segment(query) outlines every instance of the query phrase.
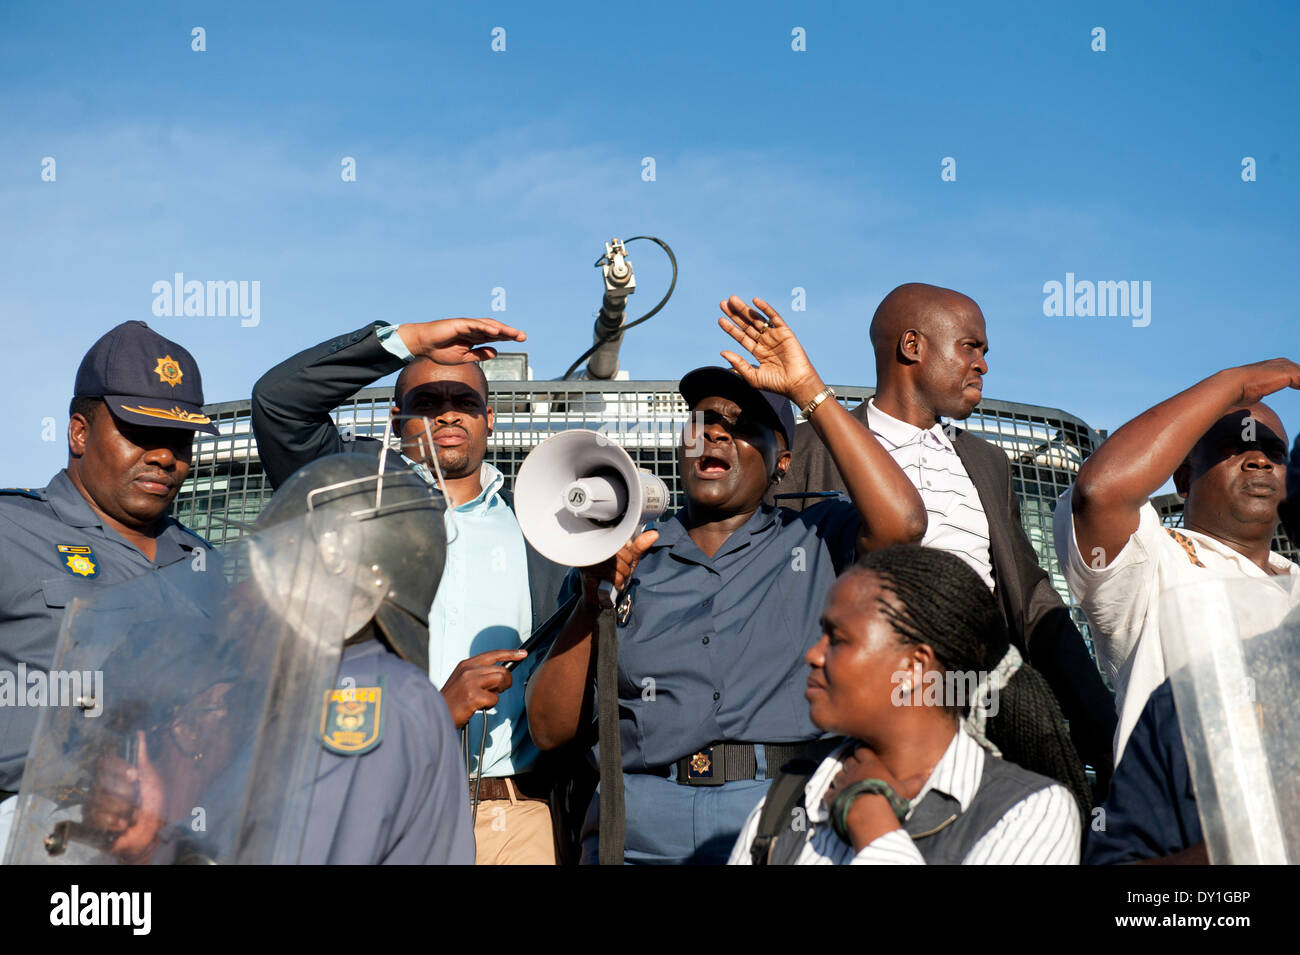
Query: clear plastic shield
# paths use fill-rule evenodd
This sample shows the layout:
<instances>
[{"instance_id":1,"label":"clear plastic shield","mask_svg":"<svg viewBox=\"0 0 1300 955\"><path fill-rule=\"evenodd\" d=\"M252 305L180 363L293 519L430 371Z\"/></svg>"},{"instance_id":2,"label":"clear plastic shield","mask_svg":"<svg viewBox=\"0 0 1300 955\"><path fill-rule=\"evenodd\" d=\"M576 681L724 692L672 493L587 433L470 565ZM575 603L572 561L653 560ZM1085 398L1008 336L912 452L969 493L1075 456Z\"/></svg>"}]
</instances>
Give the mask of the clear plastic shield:
<instances>
[{"instance_id":1,"label":"clear plastic shield","mask_svg":"<svg viewBox=\"0 0 1300 955\"><path fill-rule=\"evenodd\" d=\"M1295 577L1217 579L1167 590L1160 596L1161 637L1210 861L1214 864L1283 864L1300 862L1300 710L1294 697L1300 685L1300 588Z\"/></svg>"},{"instance_id":2,"label":"clear plastic shield","mask_svg":"<svg viewBox=\"0 0 1300 955\"><path fill-rule=\"evenodd\" d=\"M348 516L307 514L198 557L107 589L68 608L48 686L62 680L69 690L51 694L41 714L25 771L5 862L23 864L92 863L96 864L291 863L298 858L321 747L312 729L324 693L333 686L350 621L369 619L379 601L378 587L358 577L359 532Z\"/></svg>"}]
</instances>

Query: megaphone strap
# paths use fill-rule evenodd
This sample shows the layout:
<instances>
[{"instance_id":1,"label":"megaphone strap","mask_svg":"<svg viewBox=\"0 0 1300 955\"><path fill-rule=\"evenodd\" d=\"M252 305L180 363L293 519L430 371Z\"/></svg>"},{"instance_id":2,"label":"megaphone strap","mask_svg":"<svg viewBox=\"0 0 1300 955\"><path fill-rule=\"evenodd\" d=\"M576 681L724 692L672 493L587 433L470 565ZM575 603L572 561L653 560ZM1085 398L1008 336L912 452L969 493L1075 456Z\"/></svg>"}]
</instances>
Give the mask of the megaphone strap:
<instances>
[{"instance_id":1,"label":"megaphone strap","mask_svg":"<svg viewBox=\"0 0 1300 955\"><path fill-rule=\"evenodd\" d=\"M601 865L622 865L624 861L625 837L625 813L621 739L619 731L617 633L614 609L606 608L599 613L598 621L596 670L600 776L598 859Z\"/></svg>"}]
</instances>

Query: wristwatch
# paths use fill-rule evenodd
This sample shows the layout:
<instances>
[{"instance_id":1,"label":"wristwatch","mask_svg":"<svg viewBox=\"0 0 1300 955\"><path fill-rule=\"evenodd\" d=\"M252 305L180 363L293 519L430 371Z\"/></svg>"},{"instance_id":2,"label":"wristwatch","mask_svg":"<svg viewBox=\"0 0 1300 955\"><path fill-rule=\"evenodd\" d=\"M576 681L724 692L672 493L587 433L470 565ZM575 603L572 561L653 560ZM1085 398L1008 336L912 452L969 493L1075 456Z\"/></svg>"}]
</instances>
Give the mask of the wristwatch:
<instances>
[{"instance_id":1,"label":"wristwatch","mask_svg":"<svg viewBox=\"0 0 1300 955\"><path fill-rule=\"evenodd\" d=\"M802 410L802 414L805 420L808 420L812 413L827 399L835 396L834 389L828 386L816 395Z\"/></svg>"}]
</instances>

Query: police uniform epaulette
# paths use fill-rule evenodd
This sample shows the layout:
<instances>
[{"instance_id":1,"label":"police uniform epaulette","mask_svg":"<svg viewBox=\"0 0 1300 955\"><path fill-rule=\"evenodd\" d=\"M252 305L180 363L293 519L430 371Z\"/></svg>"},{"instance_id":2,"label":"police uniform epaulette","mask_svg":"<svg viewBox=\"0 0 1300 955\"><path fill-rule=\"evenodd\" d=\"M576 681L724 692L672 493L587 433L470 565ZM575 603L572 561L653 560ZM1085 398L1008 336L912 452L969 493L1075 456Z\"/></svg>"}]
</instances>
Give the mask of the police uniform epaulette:
<instances>
[{"instance_id":1,"label":"police uniform epaulette","mask_svg":"<svg viewBox=\"0 0 1300 955\"><path fill-rule=\"evenodd\" d=\"M42 500L44 499L42 490L35 490L27 488L10 487L12 488L0 488L0 495L19 496L26 497L35 500Z\"/></svg>"}]
</instances>

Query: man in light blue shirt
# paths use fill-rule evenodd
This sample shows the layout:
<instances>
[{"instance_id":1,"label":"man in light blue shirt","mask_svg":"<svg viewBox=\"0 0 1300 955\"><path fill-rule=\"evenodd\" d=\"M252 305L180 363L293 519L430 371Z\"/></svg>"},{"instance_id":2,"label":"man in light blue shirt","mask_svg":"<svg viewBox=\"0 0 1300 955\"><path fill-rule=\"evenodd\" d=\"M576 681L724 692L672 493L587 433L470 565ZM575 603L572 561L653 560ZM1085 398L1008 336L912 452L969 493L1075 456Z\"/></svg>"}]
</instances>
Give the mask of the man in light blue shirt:
<instances>
[{"instance_id":1,"label":"man in light blue shirt","mask_svg":"<svg viewBox=\"0 0 1300 955\"><path fill-rule=\"evenodd\" d=\"M456 726L467 732L471 795L478 798L475 832L478 864L554 864L555 846L547 798L549 786L533 771L537 753L524 720L523 687L531 663L519 647L554 612L566 570L538 555L522 537L501 472L484 460L494 418L485 377L477 362L497 355L491 341L523 340L523 333L490 319L453 319L397 326L377 322L297 354L266 373L253 388L252 418L260 457L271 485L278 487L300 466L326 454L350 451L379 454L379 441L360 437L346 442L332 423L330 412L361 388L400 368L394 392L394 433L402 433L404 455L389 454L388 467L410 467L435 484L426 437L426 421L448 501L446 566L431 612L427 667L432 681L441 689ZM502 663L519 665L513 675Z\"/></svg>"},{"instance_id":2,"label":"man in light blue shirt","mask_svg":"<svg viewBox=\"0 0 1300 955\"><path fill-rule=\"evenodd\" d=\"M493 465L483 462L481 470L482 491L472 500L455 506L445 517L450 543L441 584L430 611L429 674L436 685L445 686L462 662L492 650L517 650L531 634L532 625L527 577L518 571L525 566L525 543L514 514L499 494L505 478ZM533 661L527 659L514 670L512 684L498 693L495 707L475 713L467 723L471 778L480 772L478 748L483 743L481 773L489 777L515 776L517 769L527 770L535 760L538 752L528 733L524 717L523 686ZM483 741L485 718L487 739Z\"/></svg>"}]
</instances>

